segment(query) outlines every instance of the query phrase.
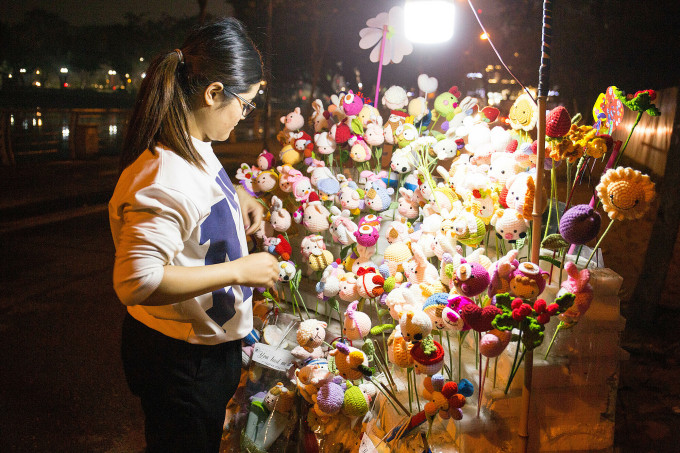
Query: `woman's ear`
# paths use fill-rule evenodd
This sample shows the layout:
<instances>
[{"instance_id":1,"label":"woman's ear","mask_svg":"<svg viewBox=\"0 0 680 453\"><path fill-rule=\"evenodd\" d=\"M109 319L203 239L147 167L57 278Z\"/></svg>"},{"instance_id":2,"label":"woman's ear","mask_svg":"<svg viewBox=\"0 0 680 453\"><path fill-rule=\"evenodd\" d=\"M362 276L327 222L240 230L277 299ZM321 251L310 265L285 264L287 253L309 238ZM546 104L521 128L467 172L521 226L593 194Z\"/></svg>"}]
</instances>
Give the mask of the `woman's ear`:
<instances>
[{"instance_id":1,"label":"woman's ear","mask_svg":"<svg viewBox=\"0 0 680 453\"><path fill-rule=\"evenodd\" d=\"M222 91L223 95L224 88L222 82L214 82L208 85L204 91L204 101L207 106L214 106L217 102L217 97Z\"/></svg>"}]
</instances>

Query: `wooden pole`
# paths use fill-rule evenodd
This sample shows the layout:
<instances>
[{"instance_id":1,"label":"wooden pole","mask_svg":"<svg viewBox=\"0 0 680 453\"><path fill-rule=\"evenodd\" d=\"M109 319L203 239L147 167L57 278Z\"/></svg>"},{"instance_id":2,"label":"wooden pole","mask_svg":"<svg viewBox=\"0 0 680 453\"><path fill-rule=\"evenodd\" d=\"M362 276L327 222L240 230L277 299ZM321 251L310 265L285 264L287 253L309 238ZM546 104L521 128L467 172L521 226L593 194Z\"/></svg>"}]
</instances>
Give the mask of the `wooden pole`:
<instances>
[{"instance_id":1,"label":"wooden pole","mask_svg":"<svg viewBox=\"0 0 680 453\"><path fill-rule=\"evenodd\" d=\"M543 20L541 65L539 70L538 105L538 133L536 187L532 216L532 228L531 261L538 265L539 260L541 239L542 213L544 208L542 196L545 154L545 137L546 109L551 60L552 26L552 0L544 0L543 7ZM518 433L520 446L519 451L527 452L529 440L529 420L531 401L533 366L533 350L527 350L525 357L521 409Z\"/></svg>"}]
</instances>

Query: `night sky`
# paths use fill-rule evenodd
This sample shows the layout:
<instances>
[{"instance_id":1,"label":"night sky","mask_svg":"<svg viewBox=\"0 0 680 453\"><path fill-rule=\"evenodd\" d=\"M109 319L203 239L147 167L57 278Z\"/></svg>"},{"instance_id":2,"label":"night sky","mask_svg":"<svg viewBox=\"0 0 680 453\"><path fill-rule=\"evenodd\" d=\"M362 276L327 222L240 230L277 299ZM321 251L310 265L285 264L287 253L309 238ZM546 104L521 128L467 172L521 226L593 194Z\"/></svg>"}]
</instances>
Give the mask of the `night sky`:
<instances>
[{"instance_id":1,"label":"night sky","mask_svg":"<svg viewBox=\"0 0 680 453\"><path fill-rule=\"evenodd\" d=\"M57 0L53 1L45 0L10 0L0 2L0 17L9 22L16 22L22 19L25 12L38 8L57 14L73 25L87 25L94 24L99 25L124 22L124 13L129 12L137 14L147 14L153 19L165 14L176 17L195 16L200 12L197 0ZM207 13L217 16L228 14L229 6L225 0L208 1Z\"/></svg>"}]
</instances>

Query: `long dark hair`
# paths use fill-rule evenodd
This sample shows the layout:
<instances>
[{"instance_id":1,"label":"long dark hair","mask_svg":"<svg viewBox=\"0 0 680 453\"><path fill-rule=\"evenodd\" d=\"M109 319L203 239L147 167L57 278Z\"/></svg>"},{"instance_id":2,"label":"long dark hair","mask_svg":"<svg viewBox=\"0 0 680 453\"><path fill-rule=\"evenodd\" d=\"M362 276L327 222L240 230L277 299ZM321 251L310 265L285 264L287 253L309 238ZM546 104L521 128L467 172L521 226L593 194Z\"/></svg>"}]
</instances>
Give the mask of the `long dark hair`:
<instances>
[{"instance_id":1,"label":"long dark hair","mask_svg":"<svg viewBox=\"0 0 680 453\"><path fill-rule=\"evenodd\" d=\"M201 168L204 162L192 143L189 135L187 118L194 98L202 94L207 86L214 82L221 82L225 89L224 94L246 92L254 85L260 83L263 76L261 56L241 22L233 18L227 18L195 28L187 38L179 52L173 51L157 56L150 64L140 88L127 130L121 155L121 171L133 162L147 149L153 151L156 144L161 143L187 161Z\"/></svg>"}]
</instances>

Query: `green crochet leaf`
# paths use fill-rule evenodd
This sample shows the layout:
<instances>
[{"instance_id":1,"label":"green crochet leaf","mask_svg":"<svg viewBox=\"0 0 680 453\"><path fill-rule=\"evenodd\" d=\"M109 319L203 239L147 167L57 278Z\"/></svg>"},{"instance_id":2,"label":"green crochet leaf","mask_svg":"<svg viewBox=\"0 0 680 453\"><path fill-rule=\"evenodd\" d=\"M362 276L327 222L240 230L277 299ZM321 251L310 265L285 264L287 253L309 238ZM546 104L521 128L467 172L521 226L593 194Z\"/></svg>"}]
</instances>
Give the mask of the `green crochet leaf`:
<instances>
[{"instance_id":1,"label":"green crochet leaf","mask_svg":"<svg viewBox=\"0 0 680 453\"><path fill-rule=\"evenodd\" d=\"M515 299L508 293L502 293L495 296L496 304L498 307L507 310L511 310L511 306L512 302Z\"/></svg>"},{"instance_id":2,"label":"green crochet leaf","mask_svg":"<svg viewBox=\"0 0 680 453\"><path fill-rule=\"evenodd\" d=\"M501 314L496 316L492 323L493 327L499 330L504 331L512 330L513 328L517 327L517 322L513 318L511 312L505 311Z\"/></svg>"},{"instance_id":3,"label":"green crochet leaf","mask_svg":"<svg viewBox=\"0 0 680 453\"><path fill-rule=\"evenodd\" d=\"M445 265L445 275L450 279L452 279L453 278L454 268L453 264L449 264Z\"/></svg>"},{"instance_id":4,"label":"green crochet leaf","mask_svg":"<svg viewBox=\"0 0 680 453\"><path fill-rule=\"evenodd\" d=\"M298 269L292 281L294 283L292 283L296 289L299 288L300 283L302 275L301 271L302 270Z\"/></svg>"},{"instance_id":5,"label":"green crochet leaf","mask_svg":"<svg viewBox=\"0 0 680 453\"><path fill-rule=\"evenodd\" d=\"M572 306L576 296L571 293L563 293L560 297L556 298L555 303L559 304L560 310L559 308L558 313L562 313Z\"/></svg>"},{"instance_id":6,"label":"green crochet leaf","mask_svg":"<svg viewBox=\"0 0 680 453\"><path fill-rule=\"evenodd\" d=\"M532 350L536 348L542 344L544 337L544 325L538 323L535 319L531 318L527 318L528 324L526 324L523 333L522 338L522 342L527 350Z\"/></svg>"},{"instance_id":7,"label":"green crochet leaf","mask_svg":"<svg viewBox=\"0 0 680 453\"><path fill-rule=\"evenodd\" d=\"M544 255L540 255L538 260L546 261L559 268L562 264L560 260L553 258L550 256Z\"/></svg>"},{"instance_id":8,"label":"green crochet leaf","mask_svg":"<svg viewBox=\"0 0 680 453\"><path fill-rule=\"evenodd\" d=\"M555 251L570 245L559 233L554 233L556 234L551 234L544 238L541 243L541 247L553 251Z\"/></svg>"},{"instance_id":9,"label":"green crochet leaf","mask_svg":"<svg viewBox=\"0 0 680 453\"><path fill-rule=\"evenodd\" d=\"M355 117L351 122L351 129L355 134L359 135L363 135L364 133L363 125L360 119Z\"/></svg>"},{"instance_id":10,"label":"green crochet leaf","mask_svg":"<svg viewBox=\"0 0 680 453\"><path fill-rule=\"evenodd\" d=\"M364 353L371 359L375 354L375 347L372 340L368 338L364 340L364 343L361 348ZM371 331L373 330L372 328Z\"/></svg>"},{"instance_id":11,"label":"green crochet leaf","mask_svg":"<svg viewBox=\"0 0 680 453\"><path fill-rule=\"evenodd\" d=\"M329 306L329 308L335 311L339 311L339 302L334 298L330 298L327 302Z\"/></svg>"},{"instance_id":12,"label":"green crochet leaf","mask_svg":"<svg viewBox=\"0 0 680 453\"><path fill-rule=\"evenodd\" d=\"M328 361L328 369L330 373L336 374L337 372L337 368L335 364L335 357L329 355L327 359Z\"/></svg>"},{"instance_id":13,"label":"green crochet leaf","mask_svg":"<svg viewBox=\"0 0 680 453\"><path fill-rule=\"evenodd\" d=\"M388 209L392 209L392 210L397 208L399 204L399 203L395 201L390 204Z\"/></svg>"},{"instance_id":14,"label":"green crochet leaf","mask_svg":"<svg viewBox=\"0 0 680 453\"><path fill-rule=\"evenodd\" d=\"M524 246L526 242L526 237L522 238L520 238L516 240L513 246L513 249L519 250L524 247Z\"/></svg>"}]
</instances>

